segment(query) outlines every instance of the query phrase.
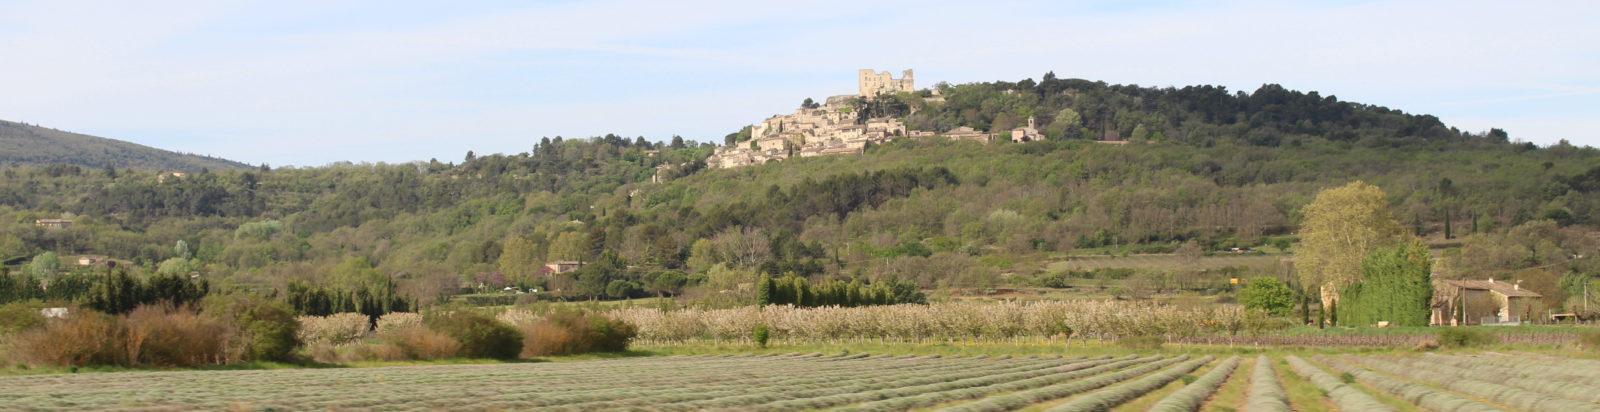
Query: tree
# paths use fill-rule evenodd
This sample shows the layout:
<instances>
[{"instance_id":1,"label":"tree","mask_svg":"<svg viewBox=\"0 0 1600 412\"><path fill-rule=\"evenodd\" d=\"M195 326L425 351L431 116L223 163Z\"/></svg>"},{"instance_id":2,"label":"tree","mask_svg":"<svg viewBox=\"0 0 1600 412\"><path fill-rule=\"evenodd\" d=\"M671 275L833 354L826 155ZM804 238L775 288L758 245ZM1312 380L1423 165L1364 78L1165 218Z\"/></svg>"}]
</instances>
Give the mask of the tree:
<instances>
[{"instance_id":1,"label":"tree","mask_svg":"<svg viewBox=\"0 0 1600 412\"><path fill-rule=\"evenodd\" d=\"M60 258L53 252L48 251L34 257L29 264L26 271L29 275L45 278L56 276L60 269Z\"/></svg>"},{"instance_id":2,"label":"tree","mask_svg":"<svg viewBox=\"0 0 1600 412\"><path fill-rule=\"evenodd\" d=\"M1061 130L1061 138L1070 138L1075 131L1080 127L1081 117L1079 113L1071 108L1064 108L1058 112L1052 123L1052 127Z\"/></svg>"},{"instance_id":3,"label":"tree","mask_svg":"<svg viewBox=\"0 0 1600 412\"><path fill-rule=\"evenodd\" d=\"M1246 308L1262 310L1272 315L1285 316L1292 314L1294 306L1294 293L1288 285L1273 277L1258 277L1248 281L1245 287L1239 294L1239 300Z\"/></svg>"},{"instance_id":4,"label":"tree","mask_svg":"<svg viewBox=\"0 0 1600 412\"><path fill-rule=\"evenodd\" d=\"M573 231L559 233L552 242L547 253L547 259L551 261L567 260L568 261L575 261L583 259L587 252L589 245L588 237L585 233Z\"/></svg>"},{"instance_id":5,"label":"tree","mask_svg":"<svg viewBox=\"0 0 1600 412\"><path fill-rule=\"evenodd\" d=\"M746 269L755 268L762 263L772 259L772 252L771 243L765 231L758 228L748 227L732 227L720 233L712 239L719 256L723 257L727 263L733 264L735 268Z\"/></svg>"},{"instance_id":6,"label":"tree","mask_svg":"<svg viewBox=\"0 0 1600 412\"><path fill-rule=\"evenodd\" d=\"M1431 257L1426 246L1417 239L1410 239L1378 249L1362 261L1361 270L1364 279L1358 284L1349 285L1343 292L1345 299L1338 304L1347 324L1364 325L1385 321L1396 326L1427 326L1430 322L1432 298L1434 290L1431 279Z\"/></svg>"},{"instance_id":7,"label":"tree","mask_svg":"<svg viewBox=\"0 0 1600 412\"><path fill-rule=\"evenodd\" d=\"M193 257L191 250L187 242L183 240L180 240L175 243L174 249L175 257L185 259L189 259Z\"/></svg>"},{"instance_id":8,"label":"tree","mask_svg":"<svg viewBox=\"0 0 1600 412\"><path fill-rule=\"evenodd\" d=\"M502 250L497 263L500 272L504 273L511 281L521 281L531 278L544 263L540 260L544 253L538 249L538 244L532 240L521 237L512 237L503 242Z\"/></svg>"},{"instance_id":9,"label":"tree","mask_svg":"<svg viewBox=\"0 0 1600 412\"><path fill-rule=\"evenodd\" d=\"M632 282L620 279L615 279L606 285L606 296L615 299L628 298L640 289L639 285Z\"/></svg>"},{"instance_id":10,"label":"tree","mask_svg":"<svg viewBox=\"0 0 1600 412\"><path fill-rule=\"evenodd\" d=\"M765 306L773 303L773 297L775 289L772 277L768 274L763 273L759 276L755 286L756 300L757 305Z\"/></svg>"},{"instance_id":11,"label":"tree","mask_svg":"<svg viewBox=\"0 0 1600 412\"><path fill-rule=\"evenodd\" d=\"M175 257L166 260L160 263L157 268L157 273L164 274L186 276L199 270L200 266L198 260Z\"/></svg>"},{"instance_id":12,"label":"tree","mask_svg":"<svg viewBox=\"0 0 1600 412\"><path fill-rule=\"evenodd\" d=\"M714 265L721 262L717 255L715 248L711 240L703 238L696 240L691 246L689 257L686 259L685 264L691 273L704 273Z\"/></svg>"},{"instance_id":13,"label":"tree","mask_svg":"<svg viewBox=\"0 0 1600 412\"><path fill-rule=\"evenodd\" d=\"M1361 281L1361 262L1380 246L1390 243L1402 233L1402 228L1391 215L1384 191L1359 180L1342 187L1324 190L1318 193L1314 200L1302 209L1304 220L1301 226L1301 244L1296 253L1296 263L1303 285L1319 285L1320 299L1325 308L1338 300L1341 288Z\"/></svg>"},{"instance_id":14,"label":"tree","mask_svg":"<svg viewBox=\"0 0 1600 412\"><path fill-rule=\"evenodd\" d=\"M1596 288L1594 284L1594 277L1588 274L1573 272L1563 276L1560 281L1560 285L1566 295L1572 296L1566 302L1566 311L1573 312L1584 310L1590 312L1600 309L1600 305L1595 304L1600 296L1600 288Z\"/></svg>"},{"instance_id":15,"label":"tree","mask_svg":"<svg viewBox=\"0 0 1600 412\"><path fill-rule=\"evenodd\" d=\"M1443 215L1444 234L1446 240L1454 238L1452 217L1453 205L1457 197L1459 197L1459 192L1451 179L1445 177L1440 180L1437 186L1440 208Z\"/></svg>"},{"instance_id":16,"label":"tree","mask_svg":"<svg viewBox=\"0 0 1600 412\"><path fill-rule=\"evenodd\" d=\"M734 306L751 304L754 300L754 286L757 276L753 271L735 269L724 263L720 263L710 268L706 273L706 280L702 286L705 290L706 303L715 306Z\"/></svg>"},{"instance_id":17,"label":"tree","mask_svg":"<svg viewBox=\"0 0 1600 412\"><path fill-rule=\"evenodd\" d=\"M588 297L592 299L607 296L608 288L614 280L619 280L625 267L620 258L613 253L607 252L594 262L576 270L574 274L577 281L575 286L577 295Z\"/></svg>"},{"instance_id":18,"label":"tree","mask_svg":"<svg viewBox=\"0 0 1600 412\"><path fill-rule=\"evenodd\" d=\"M675 296L681 294L682 290L686 285L688 279L686 275L681 272L675 271L667 271L656 274L650 281L647 287L649 291L663 297L668 293Z\"/></svg>"},{"instance_id":19,"label":"tree","mask_svg":"<svg viewBox=\"0 0 1600 412\"><path fill-rule=\"evenodd\" d=\"M375 287L382 288L387 286L391 283L390 278L379 272L365 257L353 257L345 260L328 271L325 279L328 284L335 288L350 291L366 289Z\"/></svg>"},{"instance_id":20,"label":"tree","mask_svg":"<svg viewBox=\"0 0 1600 412\"><path fill-rule=\"evenodd\" d=\"M1134 141L1141 142L1148 140L1151 136L1151 132L1141 123L1136 126L1133 130L1130 139Z\"/></svg>"}]
</instances>

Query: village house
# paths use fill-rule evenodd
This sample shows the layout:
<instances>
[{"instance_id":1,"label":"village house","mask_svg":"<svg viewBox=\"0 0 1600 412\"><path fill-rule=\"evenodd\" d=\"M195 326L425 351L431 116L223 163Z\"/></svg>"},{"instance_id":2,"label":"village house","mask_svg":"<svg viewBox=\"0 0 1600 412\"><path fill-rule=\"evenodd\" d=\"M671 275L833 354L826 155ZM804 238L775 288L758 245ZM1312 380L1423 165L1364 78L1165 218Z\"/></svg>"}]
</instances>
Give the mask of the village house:
<instances>
[{"instance_id":1,"label":"village house","mask_svg":"<svg viewBox=\"0 0 1600 412\"><path fill-rule=\"evenodd\" d=\"M1443 326L1519 323L1524 320L1536 318L1539 314L1533 313L1543 295L1520 287L1520 282L1489 280L1435 280L1430 325Z\"/></svg>"},{"instance_id":2,"label":"village house","mask_svg":"<svg viewBox=\"0 0 1600 412\"><path fill-rule=\"evenodd\" d=\"M776 115L750 126L750 140L716 148L711 156L706 159L707 166L714 168L731 168L757 165L784 160L792 156L805 157L864 153L867 146L886 142L899 137L923 138L941 136L959 140L973 140L987 143L995 135L964 126L942 133L910 130L899 118L887 117L861 118L856 103L863 99L871 99L881 95L915 91L912 70L903 71L903 78L895 79L887 72L875 72L869 68L858 71L858 95L829 96L822 105L809 105L797 109L791 114ZM1013 140L1032 141L1045 139L1030 119L1029 126L1013 130Z\"/></svg>"},{"instance_id":3,"label":"village house","mask_svg":"<svg viewBox=\"0 0 1600 412\"><path fill-rule=\"evenodd\" d=\"M970 127L964 126L960 126L940 134L954 140L973 140L987 143L993 138L992 134L982 132Z\"/></svg>"}]
</instances>

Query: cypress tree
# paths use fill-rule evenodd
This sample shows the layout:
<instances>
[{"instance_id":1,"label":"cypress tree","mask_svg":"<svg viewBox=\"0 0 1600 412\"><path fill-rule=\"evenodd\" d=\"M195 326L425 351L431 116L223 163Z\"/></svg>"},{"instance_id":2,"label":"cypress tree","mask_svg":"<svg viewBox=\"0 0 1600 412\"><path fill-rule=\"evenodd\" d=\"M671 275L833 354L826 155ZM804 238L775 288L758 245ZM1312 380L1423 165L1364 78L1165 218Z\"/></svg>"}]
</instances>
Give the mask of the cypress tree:
<instances>
[{"instance_id":1,"label":"cypress tree","mask_svg":"<svg viewBox=\"0 0 1600 412\"><path fill-rule=\"evenodd\" d=\"M773 290L773 281L770 275L764 273L759 276L756 285L756 301L757 305L764 306L772 304Z\"/></svg>"},{"instance_id":2,"label":"cypress tree","mask_svg":"<svg viewBox=\"0 0 1600 412\"><path fill-rule=\"evenodd\" d=\"M1385 321L1397 326L1428 326L1433 289L1431 281L1431 258L1425 245L1414 239L1391 246L1380 248L1363 261L1362 268L1364 280L1359 292L1362 296L1356 301L1357 305L1349 311L1355 316L1353 320L1364 324Z\"/></svg>"}]
</instances>

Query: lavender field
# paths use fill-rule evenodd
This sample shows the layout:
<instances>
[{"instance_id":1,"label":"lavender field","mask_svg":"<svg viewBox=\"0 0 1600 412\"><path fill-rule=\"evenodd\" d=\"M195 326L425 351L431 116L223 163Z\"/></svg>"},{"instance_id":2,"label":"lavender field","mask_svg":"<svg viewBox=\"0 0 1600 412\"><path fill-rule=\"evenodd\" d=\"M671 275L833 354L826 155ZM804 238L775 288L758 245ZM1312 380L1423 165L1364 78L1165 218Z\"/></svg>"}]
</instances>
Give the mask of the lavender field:
<instances>
[{"instance_id":1,"label":"lavender field","mask_svg":"<svg viewBox=\"0 0 1600 412\"><path fill-rule=\"evenodd\" d=\"M0 377L0 410L625 410L837 410L860 411L923 410L972 411L1035 410L1060 411L1137 410L1183 411L1203 410L1486 410L1575 411L1600 409L1600 362L1530 355L1483 355L1226 357L1177 355L1074 357L942 357L936 355L792 354L770 355L674 356L563 362L287 370L139 372Z\"/></svg>"}]
</instances>

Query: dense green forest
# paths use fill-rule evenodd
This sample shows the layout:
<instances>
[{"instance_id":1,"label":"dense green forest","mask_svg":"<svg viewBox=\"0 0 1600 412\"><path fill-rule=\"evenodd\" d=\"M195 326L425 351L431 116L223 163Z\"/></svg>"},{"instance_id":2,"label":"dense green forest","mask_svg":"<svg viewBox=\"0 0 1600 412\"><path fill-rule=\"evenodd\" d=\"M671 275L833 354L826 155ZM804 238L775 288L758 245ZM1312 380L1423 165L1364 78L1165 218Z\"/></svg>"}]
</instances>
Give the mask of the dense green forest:
<instances>
[{"instance_id":1,"label":"dense green forest","mask_svg":"<svg viewBox=\"0 0 1600 412\"><path fill-rule=\"evenodd\" d=\"M1047 77L1042 81L939 85L940 96L907 94L864 104L869 112L904 116L914 128L942 130L961 125L1002 131L1034 115L1053 140L1021 144L902 139L871 147L862 155L813 157L724 171L703 168L712 146L687 141L653 142L616 136L531 141L529 152L399 164L339 164L313 168L214 169L179 178L134 169L67 166L9 167L0 172L0 257L29 272L28 259L48 250L62 256L103 255L150 273L199 275L215 287L307 292L321 286L329 297L367 289L384 296L393 289L421 304L468 289L534 288L573 298L706 295L711 289L757 294L745 285L764 273L779 279L790 273L815 281L914 282L922 288L1027 284L1051 262L1076 253L1157 253L1292 244L1301 207L1319 190L1359 179L1383 188L1400 220L1416 235L1461 247L1441 270L1467 277L1530 268L1588 273L1592 230L1600 217L1600 160L1594 149L1559 144L1544 148L1511 142L1505 132L1469 133L1446 127L1438 119L1267 86L1252 93L1230 93L1218 86L1152 89ZM578 271L551 277L537 274L544 262L557 260L592 262ZM44 218L72 218L69 229L46 229L33 223ZM1105 145L1092 141L1110 137L1149 144Z\"/></svg>"},{"instance_id":2,"label":"dense green forest","mask_svg":"<svg viewBox=\"0 0 1600 412\"><path fill-rule=\"evenodd\" d=\"M0 167L24 165L53 165L60 164L96 168L107 167L196 172L206 169L234 169L250 167L242 163L213 157L178 153L126 142L19 123L0 120Z\"/></svg>"}]
</instances>

